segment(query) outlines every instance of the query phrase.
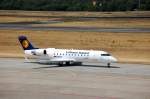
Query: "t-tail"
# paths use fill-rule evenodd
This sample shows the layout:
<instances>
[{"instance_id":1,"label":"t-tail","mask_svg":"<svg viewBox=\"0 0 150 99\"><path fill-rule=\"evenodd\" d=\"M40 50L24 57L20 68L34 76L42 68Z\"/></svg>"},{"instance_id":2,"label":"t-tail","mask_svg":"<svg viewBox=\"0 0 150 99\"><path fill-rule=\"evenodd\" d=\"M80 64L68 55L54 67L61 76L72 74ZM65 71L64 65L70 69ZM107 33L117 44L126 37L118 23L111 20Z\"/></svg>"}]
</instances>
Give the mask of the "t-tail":
<instances>
[{"instance_id":1,"label":"t-tail","mask_svg":"<svg viewBox=\"0 0 150 99\"><path fill-rule=\"evenodd\" d=\"M21 43L23 49L26 50L38 49L39 48L35 48L28 40L26 36L19 36L18 38L20 43Z\"/></svg>"}]
</instances>

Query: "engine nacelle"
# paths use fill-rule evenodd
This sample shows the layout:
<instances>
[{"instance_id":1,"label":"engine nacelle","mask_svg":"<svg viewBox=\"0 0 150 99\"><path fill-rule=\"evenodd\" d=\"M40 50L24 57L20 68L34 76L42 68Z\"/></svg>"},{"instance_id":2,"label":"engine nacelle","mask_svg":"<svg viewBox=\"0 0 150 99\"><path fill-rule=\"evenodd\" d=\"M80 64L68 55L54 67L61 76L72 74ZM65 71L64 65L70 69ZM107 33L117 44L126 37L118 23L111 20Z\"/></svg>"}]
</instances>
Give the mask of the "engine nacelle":
<instances>
[{"instance_id":1,"label":"engine nacelle","mask_svg":"<svg viewBox=\"0 0 150 99\"><path fill-rule=\"evenodd\" d=\"M25 54L31 55L35 55L39 56L46 55L47 54L47 50L45 49L35 49L33 50L27 50L26 49Z\"/></svg>"}]
</instances>

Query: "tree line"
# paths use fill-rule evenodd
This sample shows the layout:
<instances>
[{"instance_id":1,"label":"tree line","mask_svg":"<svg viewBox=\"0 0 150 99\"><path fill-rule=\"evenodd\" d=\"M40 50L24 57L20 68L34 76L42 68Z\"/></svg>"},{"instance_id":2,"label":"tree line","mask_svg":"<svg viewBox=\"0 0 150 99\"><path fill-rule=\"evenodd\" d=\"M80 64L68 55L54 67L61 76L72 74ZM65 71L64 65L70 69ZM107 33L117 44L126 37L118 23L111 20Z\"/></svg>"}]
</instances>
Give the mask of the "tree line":
<instances>
[{"instance_id":1,"label":"tree line","mask_svg":"<svg viewBox=\"0 0 150 99\"><path fill-rule=\"evenodd\" d=\"M95 2L92 1L94 0L1 0L0 3L0 10L34 10L51 11L125 11L142 10L150 10L150 0L95 0Z\"/></svg>"}]
</instances>

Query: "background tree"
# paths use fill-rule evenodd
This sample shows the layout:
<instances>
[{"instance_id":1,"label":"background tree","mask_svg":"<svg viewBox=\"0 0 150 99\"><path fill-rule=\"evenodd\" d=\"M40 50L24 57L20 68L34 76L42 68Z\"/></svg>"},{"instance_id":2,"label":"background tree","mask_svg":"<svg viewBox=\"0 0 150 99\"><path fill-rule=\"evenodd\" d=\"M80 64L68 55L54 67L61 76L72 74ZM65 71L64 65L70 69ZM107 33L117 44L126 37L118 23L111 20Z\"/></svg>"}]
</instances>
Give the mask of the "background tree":
<instances>
[{"instance_id":1,"label":"background tree","mask_svg":"<svg viewBox=\"0 0 150 99\"><path fill-rule=\"evenodd\" d=\"M141 10L150 10L150 0L140 0L140 2L139 4L139 0L96 0L96 4L94 6L93 4L93 0L1 0L0 5L0 9L3 10L40 10L57 11L124 11Z\"/></svg>"}]
</instances>

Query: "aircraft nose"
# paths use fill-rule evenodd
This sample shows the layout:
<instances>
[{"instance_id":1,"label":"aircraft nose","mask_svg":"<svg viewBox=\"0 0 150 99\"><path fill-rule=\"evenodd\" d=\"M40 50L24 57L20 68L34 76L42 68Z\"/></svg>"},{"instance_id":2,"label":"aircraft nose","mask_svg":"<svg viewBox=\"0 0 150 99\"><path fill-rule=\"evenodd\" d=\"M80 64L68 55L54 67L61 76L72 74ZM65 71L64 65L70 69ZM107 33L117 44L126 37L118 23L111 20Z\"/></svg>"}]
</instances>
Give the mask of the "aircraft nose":
<instances>
[{"instance_id":1,"label":"aircraft nose","mask_svg":"<svg viewBox=\"0 0 150 99\"><path fill-rule=\"evenodd\" d=\"M117 62L117 59L113 57L111 57L111 61L113 62Z\"/></svg>"}]
</instances>

